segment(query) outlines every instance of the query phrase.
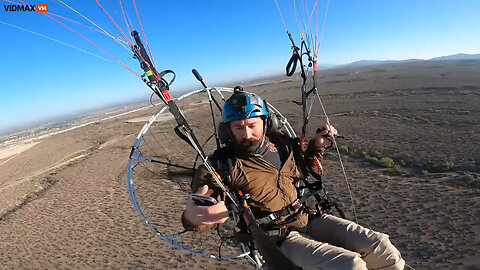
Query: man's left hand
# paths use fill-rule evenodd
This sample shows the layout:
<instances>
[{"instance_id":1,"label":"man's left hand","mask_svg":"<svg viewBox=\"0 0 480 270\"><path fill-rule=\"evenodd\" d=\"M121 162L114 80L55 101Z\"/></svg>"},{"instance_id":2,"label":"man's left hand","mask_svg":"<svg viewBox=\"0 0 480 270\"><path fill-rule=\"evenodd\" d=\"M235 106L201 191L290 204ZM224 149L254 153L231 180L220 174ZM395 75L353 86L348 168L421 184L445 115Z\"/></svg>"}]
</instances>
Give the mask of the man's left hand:
<instances>
[{"instance_id":1,"label":"man's left hand","mask_svg":"<svg viewBox=\"0 0 480 270\"><path fill-rule=\"evenodd\" d=\"M315 136L315 143L317 147L321 147L326 148L330 147L332 143L328 138L335 137L338 133L338 132L334 126L326 124L324 127L318 130Z\"/></svg>"}]
</instances>

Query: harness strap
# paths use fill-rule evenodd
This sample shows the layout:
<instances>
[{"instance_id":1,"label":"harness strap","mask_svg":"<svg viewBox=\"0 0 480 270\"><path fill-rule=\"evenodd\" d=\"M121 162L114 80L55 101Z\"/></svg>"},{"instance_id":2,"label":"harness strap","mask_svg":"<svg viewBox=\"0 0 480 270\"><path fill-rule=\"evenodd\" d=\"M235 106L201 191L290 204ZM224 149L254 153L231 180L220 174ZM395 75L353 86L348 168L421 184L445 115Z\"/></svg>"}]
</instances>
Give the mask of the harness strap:
<instances>
[{"instance_id":1,"label":"harness strap","mask_svg":"<svg viewBox=\"0 0 480 270\"><path fill-rule=\"evenodd\" d=\"M275 236L279 237L283 237L287 235L290 230L291 229L288 229L286 225L285 225L278 229L270 230L265 231L266 234L271 237Z\"/></svg>"},{"instance_id":2,"label":"harness strap","mask_svg":"<svg viewBox=\"0 0 480 270\"><path fill-rule=\"evenodd\" d=\"M286 76L292 76L295 72L297 64L297 63L300 59L300 57L297 52L296 50L294 50L292 55L287 64L286 69ZM298 50L298 46L297 49ZM293 68L292 66L293 64Z\"/></svg>"},{"instance_id":3,"label":"harness strap","mask_svg":"<svg viewBox=\"0 0 480 270\"><path fill-rule=\"evenodd\" d=\"M303 201L298 199L297 198L294 202L284 207L280 210L274 212L265 217L258 219L256 219L257 224L261 225L270 223L279 218L284 216L291 215L295 213L302 207Z\"/></svg>"},{"instance_id":4,"label":"harness strap","mask_svg":"<svg viewBox=\"0 0 480 270\"><path fill-rule=\"evenodd\" d=\"M265 217L256 220L257 224L262 225L264 225L272 222L283 216L289 216L296 213L311 196L318 195L322 190L322 186L320 185L313 185L309 188L311 189L299 199L297 199L292 203L286 206L280 210L274 212Z\"/></svg>"}]
</instances>

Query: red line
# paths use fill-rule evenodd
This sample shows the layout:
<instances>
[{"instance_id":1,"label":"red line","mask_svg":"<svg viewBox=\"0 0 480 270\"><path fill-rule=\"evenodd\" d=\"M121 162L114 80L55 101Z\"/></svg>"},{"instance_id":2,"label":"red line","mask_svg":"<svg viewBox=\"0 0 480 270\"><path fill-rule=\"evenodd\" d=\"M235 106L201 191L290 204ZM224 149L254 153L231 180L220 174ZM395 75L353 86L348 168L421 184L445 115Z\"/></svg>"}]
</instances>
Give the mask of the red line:
<instances>
[{"instance_id":1,"label":"red line","mask_svg":"<svg viewBox=\"0 0 480 270\"><path fill-rule=\"evenodd\" d=\"M93 45L104 52L111 57L116 61L126 68L128 70L134 74L141 79L142 79L140 75L139 75L112 55L99 46L94 43L88 39L71 28L67 26L61 22L57 20L51 16L45 13L44 14L44 15L50 18L68 29L75 33L81 37L85 40Z\"/></svg>"},{"instance_id":2,"label":"red line","mask_svg":"<svg viewBox=\"0 0 480 270\"><path fill-rule=\"evenodd\" d=\"M81 37L85 40L93 45L99 49L104 52L112 58L119 63L124 67L142 80L143 80L142 77L135 72L112 55L99 46L94 43L82 35L66 25L49 15L45 13L41 13L60 24L71 31L75 33ZM18 1L27 5L27 4L21 0Z\"/></svg>"},{"instance_id":3,"label":"red line","mask_svg":"<svg viewBox=\"0 0 480 270\"><path fill-rule=\"evenodd\" d=\"M316 7L318 2L318 0L316 0L314 5L312 9L312 11L309 16L308 19L308 24L310 27L310 22L312 17L315 12Z\"/></svg>"},{"instance_id":4,"label":"red line","mask_svg":"<svg viewBox=\"0 0 480 270\"><path fill-rule=\"evenodd\" d=\"M47 12L47 13L52 15L66 20L72 22L90 29L96 31L100 33L108 36L107 34L94 28L88 26L73 20L50 12ZM3 1L15 4L20 4L20 3L7 0L3 0ZM119 41L125 43L123 44L127 44L126 42L122 40L118 37L114 36ZM29 5L24 2L20 0L24 5Z\"/></svg>"},{"instance_id":5,"label":"red line","mask_svg":"<svg viewBox=\"0 0 480 270\"><path fill-rule=\"evenodd\" d=\"M3 1L15 4L19 4L19 3L7 0L3 0ZM24 4L26 5L25 2Z\"/></svg>"},{"instance_id":6,"label":"red line","mask_svg":"<svg viewBox=\"0 0 480 270\"><path fill-rule=\"evenodd\" d=\"M99 0L95 0L97 3L101 8L106 15L107 15L117 28L127 40L129 40L128 39L124 33L121 29L109 14L98 1ZM143 58L139 52L135 49L135 50L137 53L137 54L147 66L151 69L149 63L143 59ZM129 41L129 45L133 48L135 48L135 47L132 42ZM158 74L154 74L158 81L159 79Z\"/></svg>"},{"instance_id":7,"label":"red line","mask_svg":"<svg viewBox=\"0 0 480 270\"><path fill-rule=\"evenodd\" d=\"M313 38L314 36L312 31L311 35L313 41L314 39L313 47L312 49L315 55L315 48L317 40L317 22L318 6L318 0L316 0L314 5L312 9L312 12L309 19L309 23L310 25L310 21L313 16L314 13L315 15L315 38Z\"/></svg>"},{"instance_id":8,"label":"red line","mask_svg":"<svg viewBox=\"0 0 480 270\"><path fill-rule=\"evenodd\" d=\"M311 32L310 21L308 20L307 21L307 25L305 30L306 30L308 36L309 34L312 39ZM308 8L306 0L304 0L305 14L306 18L308 19L309 15ZM313 39L312 40L313 42Z\"/></svg>"},{"instance_id":9,"label":"red line","mask_svg":"<svg viewBox=\"0 0 480 270\"><path fill-rule=\"evenodd\" d=\"M307 35L309 35L312 43L314 42L314 37L312 32L311 23L311 16L309 16L308 8L306 0L304 0L304 4L306 13L305 15L308 19L306 31L307 33L308 31ZM315 46L315 44L312 45ZM313 8L312 11L314 10Z\"/></svg>"},{"instance_id":10,"label":"red line","mask_svg":"<svg viewBox=\"0 0 480 270\"><path fill-rule=\"evenodd\" d=\"M136 13L141 29L142 33L144 37L145 43L147 46L148 50L152 63L153 66L155 71L157 72L156 76L157 80L160 80L160 78L158 74L158 71L156 70L156 66L154 61L152 53L151 53L149 45L144 32L143 26L141 22L140 18L136 5L135 0L132 0L135 8Z\"/></svg>"},{"instance_id":11,"label":"red line","mask_svg":"<svg viewBox=\"0 0 480 270\"><path fill-rule=\"evenodd\" d=\"M317 55L320 48L321 42L322 44L323 35L326 23L326 21L328 10L329 4L329 0L327 0L327 3L325 11L323 24L320 38L318 45L317 51Z\"/></svg>"},{"instance_id":12,"label":"red line","mask_svg":"<svg viewBox=\"0 0 480 270\"><path fill-rule=\"evenodd\" d=\"M305 15L308 17L309 14L306 0L304 0L304 4L306 13ZM308 23L307 21L307 25L308 27Z\"/></svg>"},{"instance_id":13,"label":"red line","mask_svg":"<svg viewBox=\"0 0 480 270\"><path fill-rule=\"evenodd\" d=\"M49 14L66 20L72 22L90 29L98 32L107 36L116 38L116 40L121 42L125 44L129 44L123 40L121 40L121 38L112 35L110 36L106 33L94 28L90 27L79 22L77 22L71 19L61 16L60 15L49 12L46 12Z\"/></svg>"},{"instance_id":14,"label":"red line","mask_svg":"<svg viewBox=\"0 0 480 270\"><path fill-rule=\"evenodd\" d=\"M99 5L102 10L110 19L121 33L125 38L127 40L128 40L127 36L124 33L118 26L111 16L109 14L98 1L99 0L95 0L98 5ZM129 45L132 46L133 46L132 42L129 41Z\"/></svg>"},{"instance_id":15,"label":"red line","mask_svg":"<svg viewBox=\"0 0 480 270\"><path fill-rule=\"evenodd\" d=\"M317 42L318 26L318 5L317 8L315 11L315 41L313 50L314 52L314 58L316 58L316 50ZM318 3L318 0L316 0L316 4L315 5L319 4Z\"/></svg>"}]
</instances>

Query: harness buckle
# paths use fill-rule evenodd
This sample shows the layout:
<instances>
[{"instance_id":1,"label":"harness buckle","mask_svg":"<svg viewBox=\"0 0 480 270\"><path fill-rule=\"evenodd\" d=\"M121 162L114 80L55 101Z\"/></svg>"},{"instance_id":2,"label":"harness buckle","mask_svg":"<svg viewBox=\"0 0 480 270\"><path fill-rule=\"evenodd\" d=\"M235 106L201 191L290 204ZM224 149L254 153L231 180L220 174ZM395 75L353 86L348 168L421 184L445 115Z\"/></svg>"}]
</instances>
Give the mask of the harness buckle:
<instances>
[{"instance_id":1,"label":"harness buckle","mask_svg":"<svg viewBox=\"0 0 480 270\"><path fill-rule=\"evenodd\" d=\"M290 215L294 213L296 213L296 212L300 207L301 209L302 204L300 203L299 199L297 199L288 207L287 208L288 214Z\"/></svg>"},{"instance_id":2,"label":"harness buckle","mask_svg":"<svg viewBox=\"0 0 480 270\"><path fill-rule=\"evenodd\" d=\"M271 220L272 221L276 220L278 217L276 213L274 213L276 212L272 213L269 215L268 216Z\"/></svg>"},{"instance_id":3,"label":"harness buckle","mask_svg":"<svg viewBox=\"0 0 480 270\"><path fill-rule=\"evenodd\" d=\"M283 226L278 229L278 235L279 237L283 237L287 234L288 230L286 226L286 225Z\"/></svg>"}]
</instances>

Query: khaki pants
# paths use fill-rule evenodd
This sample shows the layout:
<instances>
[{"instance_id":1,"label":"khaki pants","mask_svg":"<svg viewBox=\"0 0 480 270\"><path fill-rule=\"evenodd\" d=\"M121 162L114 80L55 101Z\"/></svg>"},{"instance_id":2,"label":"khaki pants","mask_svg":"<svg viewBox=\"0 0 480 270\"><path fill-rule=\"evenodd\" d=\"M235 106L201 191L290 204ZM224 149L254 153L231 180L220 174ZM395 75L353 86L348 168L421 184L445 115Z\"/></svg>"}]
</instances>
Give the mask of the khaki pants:
<instances>
[{"instance_id":1,"label":"khaki pants","mask_svg":"<svg viewBox=\"0 0 480 270\"><path fill-rule=\"evenodd\" d=\"M390 243L388 235L372 231L353 222L330 215L324 215L315 217L309 221L308 226L297 231L292 231L281 244L280 248L284 254L292 260L292 262L304 269L386 269L403 269L405 265L405 261L401 258L400 252Z\"/></svg>"}]
</instances>

